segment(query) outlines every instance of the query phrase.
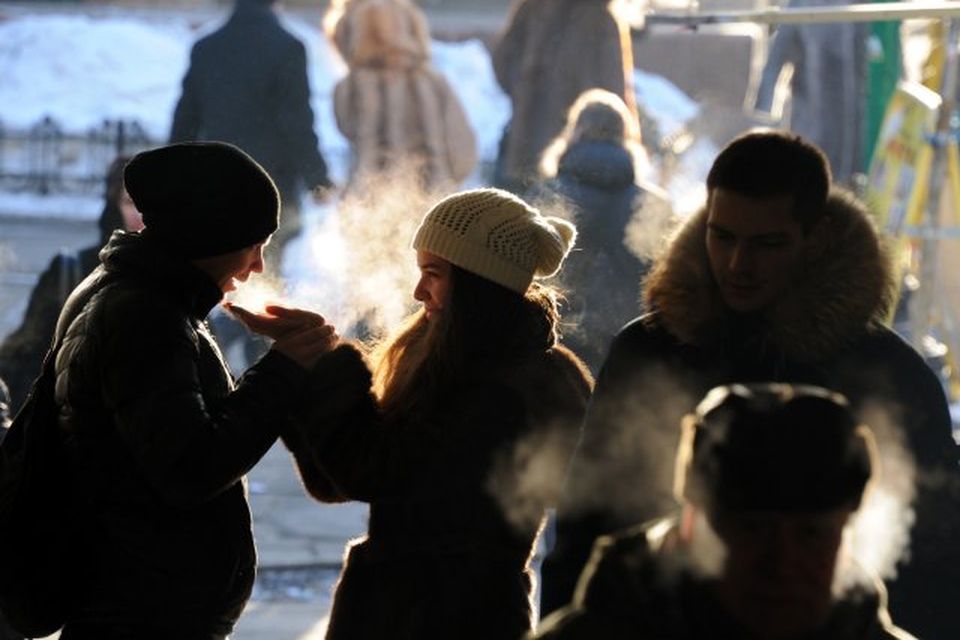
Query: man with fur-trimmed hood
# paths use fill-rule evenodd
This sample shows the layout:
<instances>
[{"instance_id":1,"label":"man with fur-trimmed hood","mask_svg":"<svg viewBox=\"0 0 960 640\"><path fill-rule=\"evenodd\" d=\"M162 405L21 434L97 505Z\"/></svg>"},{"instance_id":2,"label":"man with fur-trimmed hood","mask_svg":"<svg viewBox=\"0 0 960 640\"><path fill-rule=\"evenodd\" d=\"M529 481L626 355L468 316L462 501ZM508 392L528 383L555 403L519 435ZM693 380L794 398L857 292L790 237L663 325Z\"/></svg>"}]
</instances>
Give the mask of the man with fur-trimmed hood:
<instances>
[{"instance_id":1,"label":"man with fur-trimmed hood","mask_svg":"<svg viewBox=\"0 0 960 640\"><path fill-rule=\"evenodd\" d=\"M718 155L707 178L708 205L685 224L655 266L643 289L648 313L627 325L615 338L602 369L558 517L557 546L544 565L544 614L566 604L596 536L670 512L675 506L671 493L672 452L676 450L679 420L710 387L729 382L774 381L815 384L840 391L850 399L857 415L880 410L905 444L916 466L916 520L911 532L911 553L891 585L891 609L895 618L924 638L960 637L960 618L945 615L960 597L960 561L957 550L957 452L942 386L920 355L884 325L896 296L892 265L865 207L849 194L831 188L830 168L823 152L800 137L770 130L738 137ZM881 437L881 451L893 451L894 441Z\"/></svg>"}]
</instances>

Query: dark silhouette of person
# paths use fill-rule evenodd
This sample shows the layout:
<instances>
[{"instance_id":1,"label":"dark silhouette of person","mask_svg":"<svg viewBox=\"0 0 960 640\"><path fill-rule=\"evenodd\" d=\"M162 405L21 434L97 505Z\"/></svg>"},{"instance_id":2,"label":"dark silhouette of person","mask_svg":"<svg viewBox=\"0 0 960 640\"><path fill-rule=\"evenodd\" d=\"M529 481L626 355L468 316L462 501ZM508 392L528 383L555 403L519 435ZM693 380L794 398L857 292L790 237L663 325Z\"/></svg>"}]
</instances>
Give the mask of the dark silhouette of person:
<instances>
[{"instance_id":1,"label":"dark silhouette of person","mask_svg":"<svg viewBox=\"0 0 960 640\"><path fill-rule=\"evenodd\" d=\"M171 142L206 140L224 141L240 147L264 167L274 180L280 192L284 212L281 226L267 251L268 261L278 263L284 244L300 232L299 200L304 190L312 190L315 198L323 200L332 186L314 127L314 115L311 108L306 53L303 43L283 28L275 12L275 0L236 0L234 11L224 26L196 42L192 48L189 67L183 80L182 94L176 107L170 137Z\"/></svg>"}]
</instances>

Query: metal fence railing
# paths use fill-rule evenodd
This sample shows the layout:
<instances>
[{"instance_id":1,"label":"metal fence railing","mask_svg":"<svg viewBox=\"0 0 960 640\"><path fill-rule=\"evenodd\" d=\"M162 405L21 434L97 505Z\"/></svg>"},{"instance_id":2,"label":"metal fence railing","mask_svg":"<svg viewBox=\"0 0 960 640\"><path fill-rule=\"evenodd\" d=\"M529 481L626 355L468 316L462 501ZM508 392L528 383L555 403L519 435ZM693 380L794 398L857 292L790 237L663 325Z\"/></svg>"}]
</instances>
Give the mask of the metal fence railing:
<instances>
[{"instance_id":1,"label":"metal fence railing","mask_svg":"<svg viewBox=\"0 0 960 640\"><path fill-rule=\"evenodd\" d=\"M46 195L55 193L76 194L94 194L101 190L110 163L119 155L130 155L156 144L137 121L105 120L99 125L88 130L85 134L65 131L62 125L51 117L45 117L26 129L10 129L0 124L0 191Z\"/></svg>"}]
</instances>

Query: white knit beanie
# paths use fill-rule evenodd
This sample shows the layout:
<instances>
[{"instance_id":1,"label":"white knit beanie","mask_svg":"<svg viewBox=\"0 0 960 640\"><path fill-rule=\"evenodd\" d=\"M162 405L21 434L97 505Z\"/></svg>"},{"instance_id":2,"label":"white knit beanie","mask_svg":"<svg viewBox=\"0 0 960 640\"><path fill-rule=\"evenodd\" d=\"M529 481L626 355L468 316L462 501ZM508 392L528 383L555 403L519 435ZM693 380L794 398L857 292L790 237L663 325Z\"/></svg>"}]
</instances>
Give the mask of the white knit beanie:
<instances>
[{"instance_id":1,"label":"white knit beanie","mask_svg":"<svg viewBox=\"0 0 960 640\"><path fill-rule=\"evenodd\" d=\"M435 254L462 268L522 294L527 290L534 276L547 277L556 274L576 238L576 226L562 219L544 216L521 199L506 191L490 188L459 192L440 201L426 214L413 240L413 248Z\"/></svg>"}]
</instances>

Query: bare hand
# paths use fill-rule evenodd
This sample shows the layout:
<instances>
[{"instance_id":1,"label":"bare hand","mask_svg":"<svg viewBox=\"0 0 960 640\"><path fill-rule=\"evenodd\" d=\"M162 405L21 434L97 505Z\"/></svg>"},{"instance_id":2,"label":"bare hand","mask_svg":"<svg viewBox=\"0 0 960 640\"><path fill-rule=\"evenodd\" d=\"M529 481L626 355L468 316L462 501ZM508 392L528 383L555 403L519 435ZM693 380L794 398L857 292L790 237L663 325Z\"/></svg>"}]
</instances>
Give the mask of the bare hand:
<instances>
[{"instance_id":1,"label":"bare hand","mask_svg":"<svg viewBox=\"0 0 960 640\"><path fill-rule=\"evenodd\" d=\"M268 305L265 309L265 313L255 313L234 303L225 303L225 307L242 323L253 332L275 340L273 347L305 368L310 369L319 357L333 348L339 340L334 327L327 324L322 316L309 310L278 305Z\"/></svg>"}]
</instances>

